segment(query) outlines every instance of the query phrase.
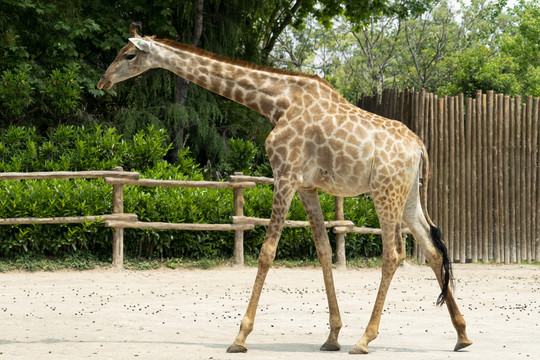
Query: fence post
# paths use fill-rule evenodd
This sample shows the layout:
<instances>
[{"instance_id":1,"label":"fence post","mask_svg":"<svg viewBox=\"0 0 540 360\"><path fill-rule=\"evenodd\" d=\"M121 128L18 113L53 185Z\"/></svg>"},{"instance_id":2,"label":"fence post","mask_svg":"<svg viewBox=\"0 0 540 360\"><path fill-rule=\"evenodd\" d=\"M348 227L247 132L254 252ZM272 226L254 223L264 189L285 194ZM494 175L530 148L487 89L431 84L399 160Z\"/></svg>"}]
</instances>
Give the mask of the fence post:
<instances>
[{"instance_id":1,"label":"fence post","mask_svg":"<svg viewBox=\"0 0 540 360\"><path fill-rule=\"evenodd\" d=\"M338 265L338 269L342 270L346 269L346 265L345 242L345 233L337 233L336 236L336 256ZM344 220L343 199L342 197L337 197L336 195L335 200L335 220Z\"/></svg>"},{"instance_id":2,"label":"fence post","mask_svg":"<svg viewBox=\"0 0 540 360\"><path fill-rule=\"evenodd\" d=\"M539 153L540 143L540 130L538 129L540 126L540 99L535 97L534 102L534 109L535 107L533 122L533 126L536 132L536 151L537 161L533 162L534 166L532 168L533 170L535 166L537 170L536 179L536 203L534 207L536 207L536 216L533 211L532 215L535 218L536 234L534 241L535 251L534 255L534 259L536 262L540 262L540 220L538 219L540 215L540 188L537 182L540 181L540 157Z\"/></svg>"},{"instance_id":3,"label":"fence post","mask_svg":"<svg viewBox=\"0 0 540 360\"><path fill-rule=\"evenodd\" d=\"M124 234L124 228L119 227L113 229L112 259L112 263L113 267L119 268L123 268L123 256ZM124 206L123 202L124 194L124 190L123 185L113 185L113 214L118 214L124 212ZM116 167L112 170L117 171L123 171L123 167Z\"/></svg>"},{"instance_id":4,"label":"fence post","mask_svg":"<svg viewBox=\"0 0 540 360\"><path fill-rule=\"evenodd\" d=\"M235 230L234 252L235 264L237 266L244 266L244 230ZM234 216L244 216L244 189L240 187L233 189L234 199ZM234 175L243 175L243 172L235 172ZM230 178L231 183L235 181L234 179Z\"/></svg>"}]
</instances>

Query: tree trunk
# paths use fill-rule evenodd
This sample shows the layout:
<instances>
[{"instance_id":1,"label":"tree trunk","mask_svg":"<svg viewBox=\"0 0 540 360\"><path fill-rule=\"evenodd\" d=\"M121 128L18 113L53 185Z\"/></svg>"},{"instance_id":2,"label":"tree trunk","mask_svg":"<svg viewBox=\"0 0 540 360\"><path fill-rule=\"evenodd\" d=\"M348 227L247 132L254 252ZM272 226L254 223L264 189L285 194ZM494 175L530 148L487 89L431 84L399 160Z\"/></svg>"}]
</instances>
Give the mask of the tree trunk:
<instances>
[{"instance_id":1,"label":"tree trunk","mask_svg":"<svg viewBox=\"0 0 540 360\"><path fill-rule=\"evenodd\" d=\"M281 21L272 22L271 28L267 30L269 38L265 42L261 51L261 63L267 66L269 63L269 56L273 49L280 35L288 25L292 22L293 18L296 13L300 8L302 6L303 0L297 0Z\"/></svg>"},{"instance_id":2,"label":"tree trunk","mask_svg":"<svg viewBox=\"0 0 540 360\"><path fill-rule=\"evenodd\" d=\"M191 45L197 47L200 41L203 27L203 19L204 17L203 12L204 0L195 0L196 4L194 18L194 22L191 41ZM176 77L176 89L174 97L174 104L185 105L187 99L189 82L181 77ZM178 153L180 149L183 149L184 145L184 133L186 124L178 124L176 130L178 142L174 144L174 146L169 155L171 162L176 163L178 159Z\"/></svg>"}]
</instances>

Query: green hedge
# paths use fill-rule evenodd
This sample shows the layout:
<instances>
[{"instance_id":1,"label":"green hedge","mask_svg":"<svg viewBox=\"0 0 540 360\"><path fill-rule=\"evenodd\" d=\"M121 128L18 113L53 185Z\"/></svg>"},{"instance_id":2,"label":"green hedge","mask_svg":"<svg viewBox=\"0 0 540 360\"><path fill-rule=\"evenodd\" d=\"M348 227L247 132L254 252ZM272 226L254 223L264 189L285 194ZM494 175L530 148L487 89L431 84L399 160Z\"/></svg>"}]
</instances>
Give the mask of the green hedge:
<instances>
[{"instance_id":1,"label":"green hedge","mask_svg":"<svg viewBox=\"0 0 540 360\"><path fill-rule=\"evenodd\" d=\"M179 164L173 166L162 159L169 149L164 131L151 128L125 140L113 128L60 126L41 136L35 128L11 127L0 134L0 170L18 172L64 170L74 171L111 169L116 166L123 166L125 170L139 171L142 178L181 180L203 180L203 174L186 149L180 156ZM71 180L29 180L0 182L0 218L15 217L41 217L96 215L112 213L112 188L100 179L75 179ZM124 211L137 214L141 221L192 223L229 223L233 212L233 192L229 190L125 186ZM88 252L105 258L111 255L112 230L97 224L0 226L0 256L18 256L32 254L61 256L79 252ZM234 232L147 230L125 229L125 250L129 257L178 257L196 259L232 256ZM277 258L300 259L315 259L316 255L310 229L284 229L278 250ZM245 215L270 218L272 198L272 186L261 186L245 190ZM357 226L379 227L370 197L361 197L345 200L345 218L354 221ZM381 248L380 236L349 234L345 242L349 258L379 255ZM245 233L245 253L256 257L264 237L266 227L258 227ZM246 158L232 151L219 171L250 170L255 174L268 171L265 164L262 170L246 167ZM321 193L321 203L326 219L334 219L334 198ZM295 196L289 215L290 219L303 220L307 217L300 202ZM233 150L251 148L241 140L233 140ZM332 244L335 240L333 233L329 232Z\"/></svg>"}]
</instances>

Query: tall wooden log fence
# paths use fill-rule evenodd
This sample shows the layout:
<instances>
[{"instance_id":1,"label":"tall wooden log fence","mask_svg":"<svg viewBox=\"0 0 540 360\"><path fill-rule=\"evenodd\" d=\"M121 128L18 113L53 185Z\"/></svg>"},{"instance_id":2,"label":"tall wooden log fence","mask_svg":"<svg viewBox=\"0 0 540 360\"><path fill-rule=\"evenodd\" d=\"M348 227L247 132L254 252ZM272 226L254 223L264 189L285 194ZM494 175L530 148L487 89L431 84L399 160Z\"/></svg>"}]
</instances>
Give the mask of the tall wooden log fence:
<instances>
[{"instance_id":1,"label":"tall wooden log fence","mask_svg":"<svg viewBox=\"0 0 540 360\"><path fill-rule=\"evenodd\" d=\"M462 262L473 261L514 263L540 261L540 154L539 150L540 140L539 99L531 97L509 97L489 91L485 94L478 90L475 98L466 98L462 95L451 97L440 97L424 91L386 89L379 95L362 97L357 105L368 111L403 122L421 138L427 146L431 165L431 174L428 209L434 220L441 226L452 260ZM423 259L420 251L416 250L417 259Z\"/></svg>"},{"instance_id":2,"label":"tall wooden log fence","mask_svg":"<svg viewBox=\"0 0 540 360\"><path fill-rule=\"evenodd\" d=\"M243 210L244 202L244 189L254 188L258 184L272 185L275 181L271 178L247 176L239 172L230 177L228 182L204 181L180 181L168 180L140 179L138 172L123 172L121 167L108 171L56 172L13 173L0 173L0 180L29 180L50 179L103 178L105 183L112 186L113 213L100 215L44 218L8 218L0 219L0 225L49 224L61 224L94 222L103 221L105 227L113 228L112 255L112 264L116 267L123 267L124 229L128 228L141 229L183 230L202 231L235 231L234 255L236 264L241 266L244 262L244 252L243 247L244 231L251 230L256 226L269 226L270 219L244 216ZM232 189L234 196L234 213L229 224L206 224L155 222L140 222L136 214L124 213L124 186L179 187L222 189ZM354 226L353 222L344 219L343 198L335 197L335 220L325 221L326 228L332 228L336 235L336 256L339 268L344 268L346 264L345 245L345 234L349 233L372 234L381 234L381 230L377 229ZM284 227L309 227L309 221L301 221L287 220ZM408 229L402 229L404 234L409 233Z\"/></svg>"}]
</instances>

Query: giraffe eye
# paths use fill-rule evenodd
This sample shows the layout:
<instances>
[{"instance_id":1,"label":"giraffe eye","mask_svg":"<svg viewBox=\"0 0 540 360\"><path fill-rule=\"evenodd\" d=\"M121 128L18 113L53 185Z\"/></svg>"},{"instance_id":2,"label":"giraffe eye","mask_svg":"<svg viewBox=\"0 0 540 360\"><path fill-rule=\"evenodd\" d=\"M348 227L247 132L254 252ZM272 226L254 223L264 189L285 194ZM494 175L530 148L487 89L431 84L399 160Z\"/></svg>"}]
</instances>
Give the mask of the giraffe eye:
<instances>
[{"instance_id":1,"label":"giraffe eye","mask_svg":"<svg viewBox=\"0 0 540 360\"><path fill-rule=\"evenodd\" d=\"M135 58L137 56L134 54L128 54L124 57L128 60L131 60Z\"/></svg>"}]
</instances>

